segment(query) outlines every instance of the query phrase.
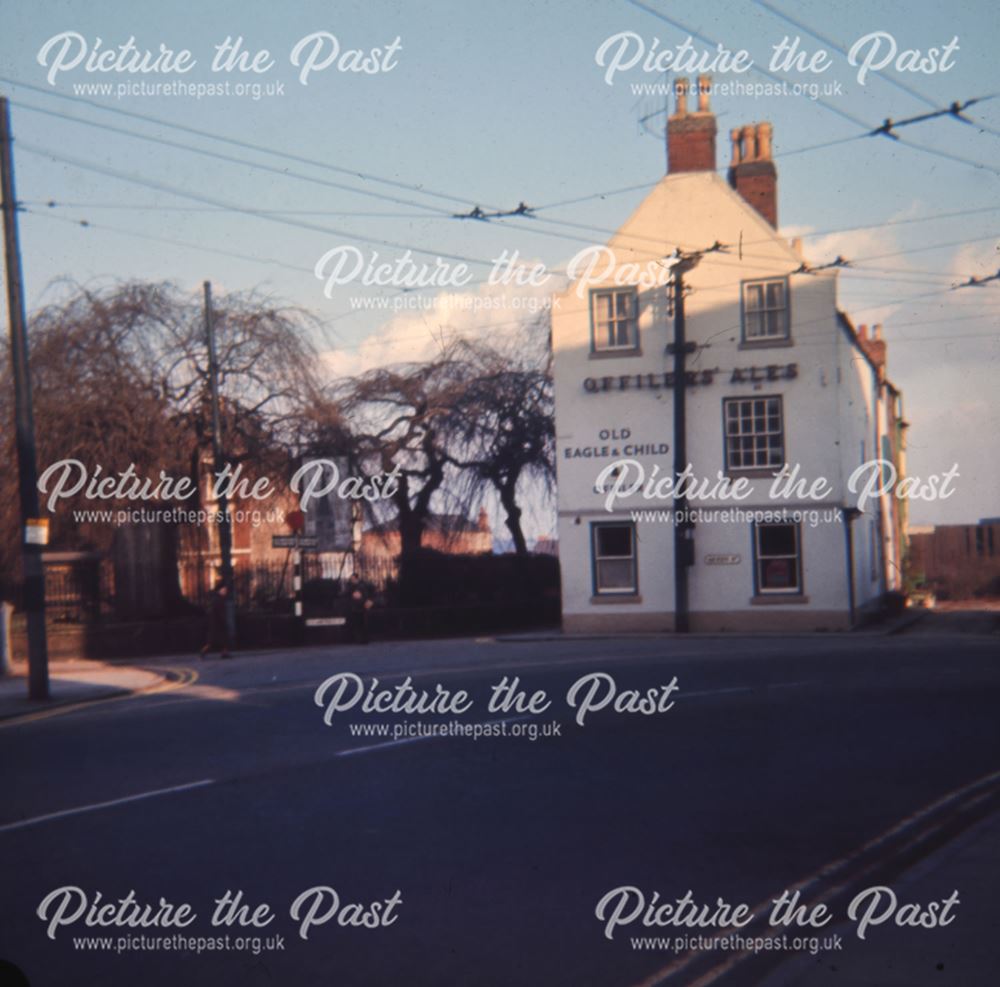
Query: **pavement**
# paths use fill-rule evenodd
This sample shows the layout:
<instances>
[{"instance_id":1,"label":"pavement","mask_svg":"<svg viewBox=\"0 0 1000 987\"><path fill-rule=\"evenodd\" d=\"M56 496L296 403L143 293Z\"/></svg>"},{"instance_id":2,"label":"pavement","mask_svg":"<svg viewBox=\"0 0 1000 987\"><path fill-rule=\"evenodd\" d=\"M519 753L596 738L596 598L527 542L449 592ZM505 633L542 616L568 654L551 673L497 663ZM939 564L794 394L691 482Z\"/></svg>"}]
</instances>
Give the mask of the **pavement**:
<instances>
[{"instance_id":1,"label":"pavement","mask_svg":"<svg viewBox=\"0 0 1000 987\"><path fill-rule=\"evenodd\" d=\"M886 987L939 987L944 984L985 984L988 971L995 967L997 950L993 935L983 935L983 930L963 920L962 910L978 892L982 897L983 874L995 874L1000 855L1000 814L993 814L913 867L893 883L893 890L901 902L928 902L940 899L954 890L961 891L953 922L929 936L925 930L892 930L900 935L882 935L883 929L867 932L864 952L798 958L762 981L760 987L840 987L846 984ZM839 933L845 940L856 939L855 925L839 924L824 930L824 935Z\"/></svg>"},{"instance_id":2,"label":"pavement","mask_svg":"<svg viewBox=\"0 0 1000 987\"><path fill-rule=\"evenodd\" d=\"M668 639L676 637L671 632L568 633L559 628L546 629L500 634L495 638L500 641L537 641L573 640ZM840 633L867 636L886 636L904 633L924 619L927 612L923 610L907 610L901 614L860 624L851 630L842 632L832 631L806 632L806 636L826 637ZM689 632L683 636L688 639L779 639L788 637L788 633L776 630L736 634L715 632ZM957 633L961 628L953 628L949 633Z\"/></svg>"},{"instance_id":3,"label":"pavement","mask_svg":"<svg viewBox=\"0 0 1000 987\"><path fill-rule=\"evenodd\" d=\"M932 608L916 611L921 617L919 631L923 634L950 636L958 634L1000 635L1000 600L974 600L972 601L940 601Z\"/></svg>"},{"instance_id":4,"label":"pavement","mask_svg":"<svg viewBox=\"0 0 1000 987\"><path fill-rule=\"evenodd\" d=\"M31 716L56 709L152 691L176 680L171 670L80 659L49 663L50 697L49 701L33 701L28 698L27 665L22 662L14 662L11 675L0 677L0 720Z\"/></svg>"}]
</instances>

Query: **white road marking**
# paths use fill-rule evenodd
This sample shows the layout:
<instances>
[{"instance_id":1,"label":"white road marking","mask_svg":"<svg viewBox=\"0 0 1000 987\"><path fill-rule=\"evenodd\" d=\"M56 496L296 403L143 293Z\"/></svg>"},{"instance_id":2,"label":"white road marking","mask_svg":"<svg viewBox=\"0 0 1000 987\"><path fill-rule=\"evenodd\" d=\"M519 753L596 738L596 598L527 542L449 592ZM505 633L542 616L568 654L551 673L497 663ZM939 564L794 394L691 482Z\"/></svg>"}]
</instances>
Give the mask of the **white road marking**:
<instances>
[{"instance_id":1,"label":"white road marking","mask_svg":"<svg viewBox=\"0 0 1000 987\"><path fill-rule=\"evenodd\" d=\"M204 779L198 781L172 787L154 790L104 802L59 811L6 824L0 826L0 833L6 832L28 827L52 820L58 819L168 794L172 794L210 785L215 783L215 779Z\"/></svg>"}]
</instances>

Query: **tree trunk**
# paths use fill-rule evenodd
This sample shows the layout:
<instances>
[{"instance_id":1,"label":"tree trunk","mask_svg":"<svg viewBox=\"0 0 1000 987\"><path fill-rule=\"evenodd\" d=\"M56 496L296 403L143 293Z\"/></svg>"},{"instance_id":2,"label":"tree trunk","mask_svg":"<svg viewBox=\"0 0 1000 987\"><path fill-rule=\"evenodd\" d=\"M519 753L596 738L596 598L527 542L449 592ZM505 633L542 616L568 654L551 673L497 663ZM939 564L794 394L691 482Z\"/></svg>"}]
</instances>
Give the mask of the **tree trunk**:
<instances>
[{"instance_id":1,"label":"tree trunk","mask_svg":"<svg viewBox=\"0 0 1000 987\"><path fill-rule=\"evenodd\" d=\"M522 557L528 555L527 543L521 527L520 521L522 512L516 502L515 491L516 483L505 483L499 487L500 500L505 512L505 522L512 537L517 555Z\"/></svg>"},{"instance_id":2,"label":"tree trunk","mask_svg":"<svg viewBox=\"0 0 1000 987\"><path fill-rule=\"evenodd\" d=\"M415 517L411 512L407 518L400 517L399 527L400 535L400 546L401 554L405 556L413 553L419 550L421 546L422 536L424 526L423 519Z\"/></svg>"},{"instance_id":3,"label":"tree trunk","mask_svg":"<svg viewBox=\"0 0 1000 987\"><path fill-rule=\"evenodd\" d=\"M410 502L409 479L405 474L400 481L399 486L394 498L398 513L397 521L400 538L400 552L403 557L419 550L426 519L422 512L414 509Z\"/></svg>"}]
</instances>

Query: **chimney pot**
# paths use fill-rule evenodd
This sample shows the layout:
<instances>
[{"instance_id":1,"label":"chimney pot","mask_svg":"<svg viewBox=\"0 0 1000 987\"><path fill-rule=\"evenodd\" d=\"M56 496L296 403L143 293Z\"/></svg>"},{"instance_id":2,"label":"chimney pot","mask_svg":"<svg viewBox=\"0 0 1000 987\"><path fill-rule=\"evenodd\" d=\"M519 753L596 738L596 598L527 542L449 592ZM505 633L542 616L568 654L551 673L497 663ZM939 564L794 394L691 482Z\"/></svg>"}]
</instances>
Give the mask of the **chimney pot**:
<instances>
[{"instance_id":1,"label":"chimney pot","mask_svg":"<svg viewBox=\"0 0 1000 987\"><path fill-rule=\"evenodd\" d=\"M676 102L676 108L675 115L679 117L686 116L688 111L688 98L689 80L683 77L676 80L675 86Z\"/></svg>"},{"instance_id":2,"label":"chimney pot","mask_svg":"<svg viewBox=\"0 0 1000 987\"><path fill-rule=\"evenodd\" d=\"M879 342L882 338L882 324L880 323L878 324L874 324L872 328L872 339Z\"/></svg>"},{"instance_id":3,"label":"chimney pot","mask_svg":"<svg viewBox=\"0 0 1000 987\"><path fill-rule=\"evenodd\" d=\"M862 324L858 326L858 335L861 340L868 340L868 328L866 324Z\"/></svg>"},{"instance_id":4,"label":"chimney pot","mask_svg":"<svg viewBox=\"0 0 1000 987\"><path fill-rule=\"evenodd\" d=\"M763 122L758 125L757 130L757 146L758 158L762 160L770 160L772 156L771 145L773 127L769 122Z\"/></svg>"},{"instance_id":5,"label":"chimney pot","mask_svg":"<svg viewBox=\"0 0 1000 987\"><path fill-rule=\"evenodd\" d=\"M739 128L733 128L730 132L732 155L731 166L737 165L741 162L742 158L740 138L741 132Z\"/></svg>"},{"instance_id":6,"label":"chimney pot","mask_svg":"<svg viewBox=\"0 0 1000 987\"><path fill-rule=\"evenodd\" d=\"M709 102L710 98L711 75L702 75L698 77L698 113L710 113L710 108Z\"/></svg>"},{"instance_id":7,"label":"chimney pot","mask_svg":"<svg viewBox=\"0 0 1000 987\"><path fill-rule=\"evenodd\" d=\"M757 160L756 133L755 126L747 125L742 128L741 135L743 147L742 160L746 162Z\"/></svg>"}]
</instances>

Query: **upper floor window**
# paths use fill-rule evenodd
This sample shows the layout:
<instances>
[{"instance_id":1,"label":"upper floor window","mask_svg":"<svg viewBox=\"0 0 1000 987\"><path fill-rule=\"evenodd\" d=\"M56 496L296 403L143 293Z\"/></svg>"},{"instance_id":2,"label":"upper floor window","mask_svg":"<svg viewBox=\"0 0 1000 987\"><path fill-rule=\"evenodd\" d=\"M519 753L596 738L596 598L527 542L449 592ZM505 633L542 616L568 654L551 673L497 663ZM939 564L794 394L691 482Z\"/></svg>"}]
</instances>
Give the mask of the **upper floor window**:
<instances>
[{"instance_id":1,"label":"upper floor window","mask_svg":"<svg viewBox=\"0 0 1000 987\"><path fill-rule=\"evenodd\" d=\"M789 316L787 279L775 279L747 282L743 283L743 341L748 343L781 340L787 340L789 336Z\"/></svg>"},{"instance_id":2,"label":"upper floor window","mask_svg":"<svg viewBox=\"0 0 1000 987\"><path fill-rule=\"evenodd\" d=\"M617 288L609 290L596 290L591 293L592 352L618 352L638 349L637 293L635 288Z\"/></svg>"},{"instance_id":3,"label":"upper floor window","mask_svg":"<svg viewBox=\"0 0 1000 987\"><path fill-rule=\"evenodd\" d=\"M728 471L755 470L771 470L780 468L784 463L784 436L782 400L780 396L760 396L762 397L724 399L724 427L726 467Z\"/></svg>"}]
</instances>

